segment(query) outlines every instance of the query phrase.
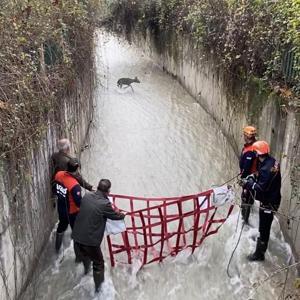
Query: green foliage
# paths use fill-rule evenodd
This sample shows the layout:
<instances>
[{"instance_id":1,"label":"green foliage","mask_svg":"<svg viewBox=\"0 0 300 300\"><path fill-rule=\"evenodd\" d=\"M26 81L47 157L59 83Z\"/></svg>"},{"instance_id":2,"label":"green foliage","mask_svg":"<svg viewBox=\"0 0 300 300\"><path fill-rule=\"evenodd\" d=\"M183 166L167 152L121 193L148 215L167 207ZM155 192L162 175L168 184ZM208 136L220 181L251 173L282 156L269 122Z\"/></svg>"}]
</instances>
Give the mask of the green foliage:
<instances>
[{"instance_id":1,"label":"green foliage","mask_svg":"<svg viewBox=\"0 0 300 300\"><path fill-rule=\"evenodd\" d=\"M299 98L300 92L300 0L172 0L132 1L121 0L112 2L111 11L115 24L119 20L119 25L128 22L125 11L129 9L136 19L130 19L131 24L130 28L137 26L144 30L156 26L156 31L165 31L174 30L178 33L191 35L197 46L214 57L217 63L227 70L231 78L255 76L264 80L270 84L286 98ZM118 10L114 10L116 2L118 3ZM124 19L118 18L120 11Z\"/></svg>"},{"instance_id":2,"label":"green foliage","mask_svg":"<svg viewBox=\"0 0 300 300\"><path fill-rule=\"evenodd\" d=\"M96 1L62 0L18 0L14 1L2 0L0 15L0 42L1 46L0 59L0 126L1 130L0 157L24 147L25 143L41 135L47 126L45 122L48 118L48 114L53 114L58 102L64 94L72 89L72 84L82 68L91 55ZM49 54L55 55L55 60L53 57L49 60Z\"/></svg>"}]
</instances>

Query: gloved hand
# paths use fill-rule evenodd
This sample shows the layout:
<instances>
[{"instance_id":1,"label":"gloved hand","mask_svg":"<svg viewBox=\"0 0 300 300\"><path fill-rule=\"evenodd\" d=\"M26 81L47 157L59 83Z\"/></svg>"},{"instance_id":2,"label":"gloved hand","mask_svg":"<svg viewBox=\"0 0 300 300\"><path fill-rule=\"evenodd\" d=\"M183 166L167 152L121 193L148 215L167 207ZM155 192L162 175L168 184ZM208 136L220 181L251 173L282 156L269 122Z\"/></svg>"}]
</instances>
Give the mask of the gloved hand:
<instances>
[{"instance_id":1,"label":"gloved hand","mask_svg":"<svg viewBox=\"0 0 300 300\"><path fill-rule=\"evenodd\" d=\"M246 179L246 181L243 187L244 188L248 190L250 190L253 186L255 182L254 178L252 177L248 177L250 178Z\"/></svg>"},{"instance_id":2,"label":"gloved hand","mask_svg":"<svg viewBox=\"0 0 300 300\"><path fill-rule=\"evenodd\" d=\"M255 180L253 176L248 176L247 178L243 178L237 183L245 189L247 190L251 189L253 185L255 182Z\"/></svg>"},{"instance_id":3,"label":"gloved hand","mask_svg":"<svg viewBox=\"0 0 300 300\"><path fill-rule=\"evenodd\" d=\"M249 180L253 180L255 182L256 181L256 177L255 174L251 174L247 176L246 179Z\"/></svg>"},{"instance_id":4,"label":"gloved hand","mask_svg":"<svg viewBox=\"0 0 300 300\"><path fill-rule=\"evenodd\" d=\"M241 187L245 187L244 186L247 182L248 181L244 178L241 178L238 182L238 183Z\"/></svg>"}]
</instances>

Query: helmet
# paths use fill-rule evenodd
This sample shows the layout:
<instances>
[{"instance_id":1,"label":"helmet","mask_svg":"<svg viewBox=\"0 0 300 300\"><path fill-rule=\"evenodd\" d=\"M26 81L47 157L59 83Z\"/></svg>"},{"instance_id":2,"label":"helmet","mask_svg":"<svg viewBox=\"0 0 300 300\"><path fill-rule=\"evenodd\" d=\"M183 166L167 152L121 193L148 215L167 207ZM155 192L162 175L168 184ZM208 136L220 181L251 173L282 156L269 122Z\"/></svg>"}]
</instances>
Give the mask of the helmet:
<instances>
[{"instance_id":1,"label":"helmet","mask_svg":"<svg viewBox=\"0 0 300 300\"><path fill-rule=\"evenodd\" d=\"M263 155L268 154L270 153L270 149L269 144L265 141L255 141L257 142L253 143L253 147L257 154L259 155Z\"/></svg>"},{"instance_id":2,"label":"helmet","mask_svg":"<svg viewBox=\"0 0 300 300\"><path fill-rule=\"evenodd\" d=\"M251 138L255 136L256 134L256 128L252 126L247 126L243 128L243 134L248 137Z\"/></svg>"}]
</instances>

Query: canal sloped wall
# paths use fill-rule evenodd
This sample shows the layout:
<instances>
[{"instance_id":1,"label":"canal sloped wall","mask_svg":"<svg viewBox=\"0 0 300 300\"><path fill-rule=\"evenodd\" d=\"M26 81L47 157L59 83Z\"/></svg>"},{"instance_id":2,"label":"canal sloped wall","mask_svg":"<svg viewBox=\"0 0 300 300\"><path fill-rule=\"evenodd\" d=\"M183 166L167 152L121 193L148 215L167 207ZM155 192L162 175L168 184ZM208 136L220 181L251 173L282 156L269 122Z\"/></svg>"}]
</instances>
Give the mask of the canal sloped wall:
<instances>
[{"instance_id":1,"label":"canal sloped wall","mask_svg":"<svg viewBox=\"0 0 300 300\"><path fill-rule=\"evenodd\" d=\"M219 125L223 133L227 136L237 155L237 160L243 144L242 128L246 125L255 125L258 129L258 138L270 142L272 155L276 157L281 163L282 181L282 198L279 219L286 237L293 246L296 255L300 255L300 235L298 231L298 227L300 212L299 200L300 172L300 149L299 145L300 133L300 111L296 102L286 102L274 93L265 90L259 81L254 79L247 83L240 81L233 82L228 79L229 74L225 74L215 63L214 58L201 53L188 36L180 36L171 32L147 31L145 35L133 30L129 36L130 40L144 49L145 53L150 57L165 71L175 77L215 120ZM291 220L282 215L294 216Z\"/></svg>"},{"instance_id":2,"label":"canal sloped wall","mask_svg":"<svg viewBox=\"0 0 300 300\"><path fill-rule=\"evenodd\" d=\"M40 254L57 219L56 210L51 199L50 174L49 162L52 153L57 150L56 145L58 138L68 137L72 143L73 153L80 157L80 151L85 139L92 118L94 77L92 67L87 66L81 78L74 83L73 93L62 98L54 117L45 120L47 129L41 138L41 142L28 148L25 171L18 176L18 164L12 160L1 161L0 168L0 256L0 299L17 299L26 286L38 262Z\"/></svg>"}]
</instances>

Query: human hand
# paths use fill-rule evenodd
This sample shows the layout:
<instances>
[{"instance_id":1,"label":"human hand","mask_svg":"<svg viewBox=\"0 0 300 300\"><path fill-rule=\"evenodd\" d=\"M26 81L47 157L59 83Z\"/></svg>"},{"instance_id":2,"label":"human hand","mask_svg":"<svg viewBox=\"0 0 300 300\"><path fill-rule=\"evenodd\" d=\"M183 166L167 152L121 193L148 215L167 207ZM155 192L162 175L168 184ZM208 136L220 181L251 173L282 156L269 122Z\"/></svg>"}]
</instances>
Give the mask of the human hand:
<instances>
[{"instance_id":1,"label":"human hand","mask_svg":"<svg viewBox=\"0 0 300 300\"><path fill-rule=\"evenodd\" d=\"M242 187L244 187L247 182L248 181L244 178L241 178L238 182L238 184Z\"/></svg>"},{"instance_id":2,"label":"human hand","mask_svg":"<svg viewBox=\"0 0 300 300\"><path fill-rule=\"evenodd\" d=\"M254 184L255 184L255 180L251 177L247 179L244 179L243 181L243 185L242 187L247 190L251 190Z\"/></svg>"},{"instance_id":3,"label":"human hand","mask_svg":"<svg viewBox=\"0 0 300 300\"><path fill-rule=\"evenodd\" d=\"M252 187L255 182L255 180L254 176L252 176L248 178L247 176L247 180L246 185L251 186Z\"/></svg>"},{"instance_id":4,"label":"human hand","mask_svg":"<svg viewBox=\"0 0 300 300\"><path fill-rule=\"evenodd\" d=\"M120 216L124 219L126 215L126 213L119 213Z\"/></svg>"}]
</instances>

